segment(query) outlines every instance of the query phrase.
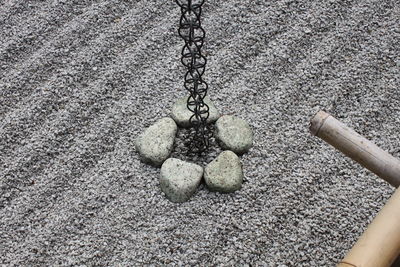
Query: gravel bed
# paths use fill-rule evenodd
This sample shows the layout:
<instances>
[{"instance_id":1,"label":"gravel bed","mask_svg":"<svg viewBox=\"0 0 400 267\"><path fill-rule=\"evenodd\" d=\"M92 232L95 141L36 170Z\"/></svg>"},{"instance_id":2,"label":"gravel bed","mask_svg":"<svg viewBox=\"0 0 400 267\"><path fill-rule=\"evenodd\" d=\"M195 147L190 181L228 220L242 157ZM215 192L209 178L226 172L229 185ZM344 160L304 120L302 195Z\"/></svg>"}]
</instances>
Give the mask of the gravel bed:
<instances>
[{"instance_id":1,"label":"gravel bed","mask_svg":"<svg viewBox=\"0 0 400 267\"><path fill-rule=\"evenodd\" d=\"M245 178L242 190L229 194L212 193L202 184L188 203L176 204L168 201L159 188L159 168L141 163L133 145L137 135L160 118L168 115L175 100L184 96L182 67L179 58L182 42L177 33L180 11L174 1L70 0L0 0L0 263L5 266L272 266L334 266L345 254L394 191L390 186L309 133L309 121L318 110L324 109L395 156L400 158L400 3L393 0L258 1L252 0L206 1L203 12L203 25L207 33L205 48L208 63L204 78L210 84L209 95L221 113L238 116L247 121L254 131L254 147L241 157ZM216 146L204 159L191 159L203 165L217 156L220 150ZM172 156L184 157L178 141ZM184 132L180 132L177 140L184 140Z\"/></svg>"}]
</instances>

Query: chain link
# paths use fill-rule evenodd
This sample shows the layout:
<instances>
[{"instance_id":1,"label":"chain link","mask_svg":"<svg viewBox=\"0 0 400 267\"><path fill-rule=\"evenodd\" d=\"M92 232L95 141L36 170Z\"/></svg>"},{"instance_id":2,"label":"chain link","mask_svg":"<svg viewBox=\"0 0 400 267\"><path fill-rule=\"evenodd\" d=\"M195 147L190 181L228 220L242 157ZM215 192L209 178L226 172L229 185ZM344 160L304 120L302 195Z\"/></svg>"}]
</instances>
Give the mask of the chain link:
<instances>
[{"instance_id":1,"label":"chain link","mask_svg":"<svg viewBox=\"0 0 400 267\"><path fill-rule=\"evenodd\" d=\"M185 44L182 49L181 54L181 62L187 69L184 79L184 87L190 94L187 101L187 108L193 113L190 119L191 129L188 144L190 152L198 153L200 154L208 149L212 132L207 122L209 115L209 106L204 102L208 89L208 84L202 79L207 61L205 57L201 52L204 42L205 32L201 25L200 19L204 0L175 0L181 9L181 14L179 30L179 36L184 40Z\"/></svg>"}]
</instances>

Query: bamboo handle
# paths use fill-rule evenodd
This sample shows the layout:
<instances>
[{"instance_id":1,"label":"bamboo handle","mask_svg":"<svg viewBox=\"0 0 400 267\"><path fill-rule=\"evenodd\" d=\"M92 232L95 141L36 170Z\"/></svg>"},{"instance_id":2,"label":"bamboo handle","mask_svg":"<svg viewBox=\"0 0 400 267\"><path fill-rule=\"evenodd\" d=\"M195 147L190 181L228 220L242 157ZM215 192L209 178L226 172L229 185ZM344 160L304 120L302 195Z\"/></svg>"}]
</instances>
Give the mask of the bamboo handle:
<instances>
[{"instance_id":1,"label":"bamboo handle","mask_svg":"<svg viewBox=\"0 0 400 267\"><path fill-rule=\"evenodd\" d=\"M317 136L333 146L337 149L377 175L388 182L396 188L400 185L400 161L391 155L357 133L324 111L319 111L311 121L311 125L310 130L312 134Z\"/></svg>"},{"instance_id":2,"label":"bamboo handle","mask_svg":"<svg viewBox=\"0 0 400 267\"><path fill-rule=\"evenodd\" d=\"M400 260L400 187L378 214L354 246L345 257L338 265L338 267L388 267L394 263L396 267ZM378 147L373 143L357 133L325 112L319 111L312 120L310 129L312 133L330 144L340 151L376 174L397 188L400 184L400 161Z\"/></svg>"},{"instance_id":3,"label":"bamboo handle","mask_svg":"<svg viewBox=\"0 0 400 267\"><path fill-rule=\"evenodd\" d=\"M377 215L357 242L342 261L338 265L338 267L388 267L392 265L400 254L400 187Z\"/></svg>"}]
</instances>

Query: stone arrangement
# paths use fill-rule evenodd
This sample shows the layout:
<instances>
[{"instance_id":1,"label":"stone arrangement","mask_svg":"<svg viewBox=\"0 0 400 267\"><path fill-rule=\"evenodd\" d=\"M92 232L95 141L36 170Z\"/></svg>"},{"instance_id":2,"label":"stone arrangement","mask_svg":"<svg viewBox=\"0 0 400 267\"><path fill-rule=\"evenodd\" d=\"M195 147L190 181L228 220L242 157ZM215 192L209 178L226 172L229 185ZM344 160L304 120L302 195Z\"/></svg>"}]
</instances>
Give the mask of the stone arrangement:
<instances>
[{"instance_id":1,"label":"stone arrangement","mask_svg":"<svg viewBox=\"0 0 400 267\"><path fill-rule=\"evenodd\" d=\"M208 119L209 123L215 123L215 137L221 147L224 151L204 167L175 158L169 158L173 148L178 127L185 128L190 126L189 119L191 114L186 105L187 96L176 101L172 108L171 118L167 117L159 120L147 129L137 137L135 145L136 149L139 154L142 161L157 167L161 166L160 183L161 189L169 200L173 202L185 202L195 193L203 177L206 184L209 190L224 193L230 193L240 189L243 182L243 174L242 165L238 156L248 151L253 146L253 133L248 123L242 119L235 116L227 115L221 116L217 109L207 96L205 102L210 108L210 115Z\"/></svg>"}]
</instances>

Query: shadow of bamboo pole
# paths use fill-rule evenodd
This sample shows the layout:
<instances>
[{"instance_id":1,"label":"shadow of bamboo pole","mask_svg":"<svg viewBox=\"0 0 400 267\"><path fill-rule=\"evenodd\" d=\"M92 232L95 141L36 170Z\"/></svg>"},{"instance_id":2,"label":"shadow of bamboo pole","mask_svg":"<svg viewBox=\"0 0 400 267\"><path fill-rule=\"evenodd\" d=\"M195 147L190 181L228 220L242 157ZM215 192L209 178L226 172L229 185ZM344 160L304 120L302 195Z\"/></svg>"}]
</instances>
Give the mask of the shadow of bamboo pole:
<instances>
[{"instance_id":1,"label":"shadow of bamboo pole","mask_svg":"<svg viewBox=\"0 0 400 267\"><path fill-rule=\"evenodd\" d=\"M400 261L400 187L388 201L371 223L363 234L341 262L338 265L338 267L397 267ZM310 129L311 133L327 142L343 153L391 184L397 188L400 184L400 161L336 119L329 114L323 111L319 111L311 121L311 125Z\"/></svg>"}]
</instances>

